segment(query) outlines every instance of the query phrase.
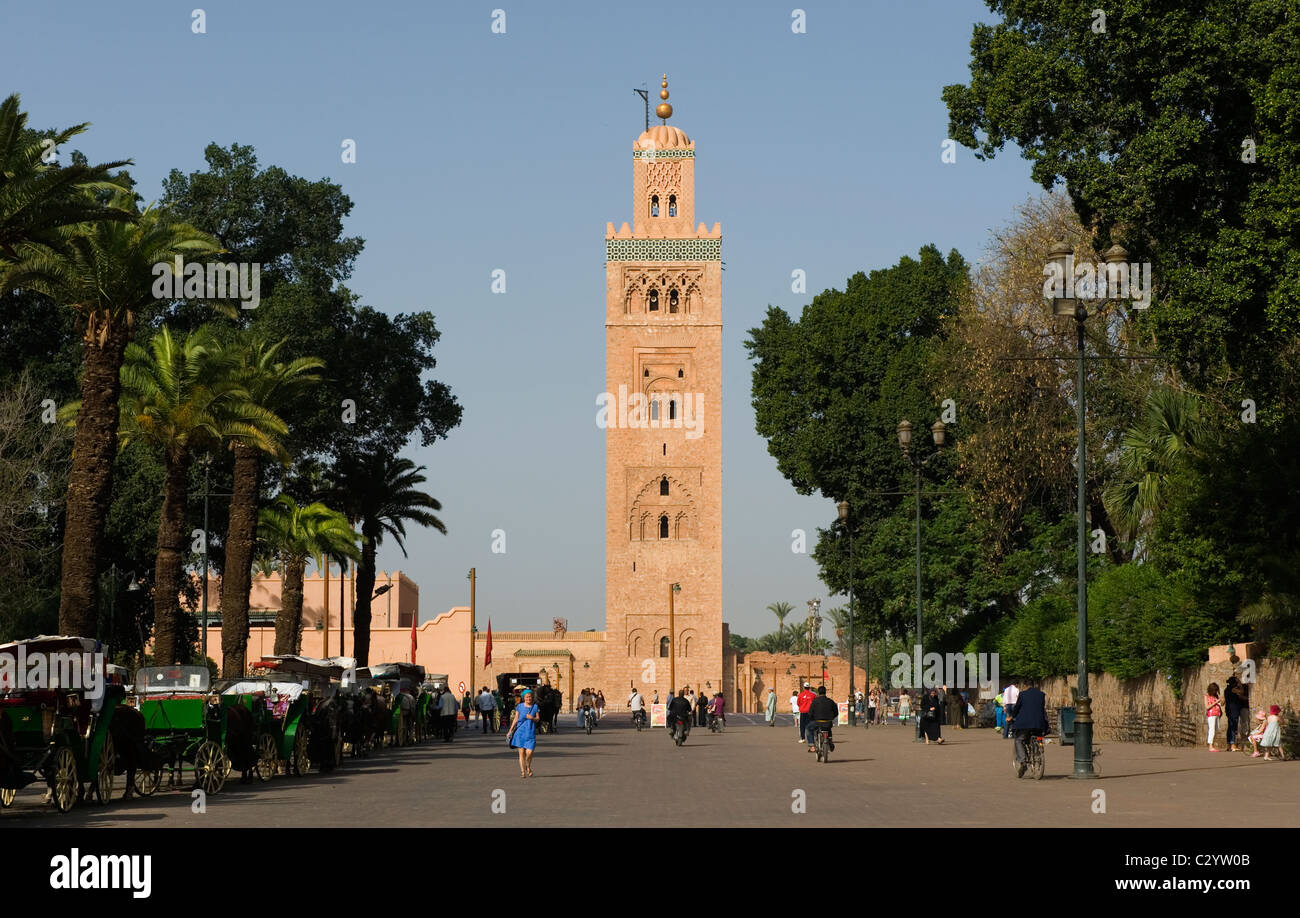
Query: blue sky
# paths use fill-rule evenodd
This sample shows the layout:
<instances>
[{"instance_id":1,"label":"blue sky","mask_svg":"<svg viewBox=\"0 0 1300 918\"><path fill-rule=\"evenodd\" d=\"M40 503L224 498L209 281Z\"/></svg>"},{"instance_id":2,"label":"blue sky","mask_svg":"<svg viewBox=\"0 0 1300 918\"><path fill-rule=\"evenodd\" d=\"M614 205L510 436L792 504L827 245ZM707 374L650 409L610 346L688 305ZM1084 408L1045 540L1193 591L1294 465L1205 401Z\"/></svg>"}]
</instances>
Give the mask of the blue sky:
<instances>
[{"instance_id":1,"label":"blue sky","mask_svg":"<svg viewBox=\"0 0 1300 918\"><path fill-rule=\"evenodd\" d=\"M0 65L4 92L20 91L34 127L94 122L76 144L94 161L128 157L145 197L157 197L169 169L200 170L208 142L252 144L262 164L340 183L356 205L345 230L367 241L349 285L370 305L391 312L432 310L442 333L436 376L451 385L465 408L464 423L443 443L405 453L426 467L449 533L412 532L406 560L392 545L380 548L381 567L405 569L420 585L422 619L468 601L467 569L478 567L480 622L491 616L494 629L549 629L552 616L565 616L574 630L604 627L604 435L595 425L595 399L604 386L604 230L631 218L631 144L643 127L643 103L632 91L668 73L675 123L696 141L696 221L722 224L724 264L724 617L736 633L754 635L774 629L766 604L829 598L810 557L791 552L792 529L814 530L835 518L832 500L795 495L754 431L744 340L772 303L792 311L857 271L886 267L930 242L976 260L989 235L1035 187L1014 149L988 164L959 148L954 165L939 160L947 123L940 88L967 79L971 25L990 14L975 0L880 0L840 3L802 1L808 32L791 32L793 3L521 3L167 2L23 4L4 0L0 27L24 38ZM808 295L790 292L794 269L807 272ZM191 33L191 9L206 12L206 34ZM357 163L339 160L343 139L356 140ZM507 293L490 293L491 273L506 270ZM493 9L505 10L506 34L491 32ZM495 529L506 531L506 554L490 552Z\"/></svg>"}]
</instances>

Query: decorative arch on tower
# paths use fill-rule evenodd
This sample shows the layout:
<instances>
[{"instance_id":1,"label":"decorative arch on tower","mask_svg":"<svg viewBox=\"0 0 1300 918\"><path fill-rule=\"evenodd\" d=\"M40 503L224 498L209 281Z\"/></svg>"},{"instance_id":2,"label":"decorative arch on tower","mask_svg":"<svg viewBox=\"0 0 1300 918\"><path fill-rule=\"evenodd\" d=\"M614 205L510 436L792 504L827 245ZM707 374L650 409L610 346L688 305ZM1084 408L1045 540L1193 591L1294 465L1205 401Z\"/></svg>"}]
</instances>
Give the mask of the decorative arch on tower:
<instances>
[{"instance_id":1,"label":"decorative arch on tower","mask_svg":"<svg viewBox=\"0 0 1300 918\"><path fill-rule=\"evenodd\" d=\"M698 515L695 497L687 484L670 471L661 471L647 478L642 484L632 502L628 520L629 539L634 541L692 540L698 538Z\"/></svg>"}]
</instances>

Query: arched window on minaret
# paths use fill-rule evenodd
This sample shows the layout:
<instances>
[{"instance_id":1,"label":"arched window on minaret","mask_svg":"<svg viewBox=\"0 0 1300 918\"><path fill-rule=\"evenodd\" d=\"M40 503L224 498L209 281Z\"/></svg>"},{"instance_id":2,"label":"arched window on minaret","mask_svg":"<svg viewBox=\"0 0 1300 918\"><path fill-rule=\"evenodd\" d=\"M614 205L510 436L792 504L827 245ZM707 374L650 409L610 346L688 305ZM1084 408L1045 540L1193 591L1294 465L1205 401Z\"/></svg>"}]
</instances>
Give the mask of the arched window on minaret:
<instances>
[{"instance_id":1,"label":"arched window on minaret","mask_svg":"<svg viewBox=\"0 0 1300 918\"><path fill-rule=\"evenodd\" d=\"M669 420L675 420L677 417L677 406L675 400L670 400L668 408L669 412L668 417Z\"/></svg>"},{"instance_id":2,"label":"arched window on minaret","mask_svg":"<svg viewBox=\"0 0 1300 918\"><path fill-rule=\"evenodd\" d=\"M651 289L648 297L649 311L659 311L659 295L657 289Z\"/></svg>"},{"instance_id":3,"label":"arched window on minaret","mask_svg":"<svg viewBox=\"0 0 1300 918\"><path fill-rule=\"evenodd\" d=\"M669 484L667 478L663 477L660 483L660 496L669 496Z\"/></svg>"},{"instance_id":4,"label":"arched window on minaret","mask_svg":"<svg viewBox=\"0 0 1300 918\"><path fill-rule=\"evenodd\" d=\"M669 655L670 649L670 638L666 636L661 639L659 645L659 656L666 659Z\"/></svg>"},{"instance_id":5,"label":"arched window on minaret","mask_svg":"<svg viewBox=\"0 0 1300 918\"><path fill-rule=\"evenodd\" d=\"M660 403L658 397L652 397L650 404L650 420L655 421L659 420L660 414Z\"/></svg>"},{"instance_id":6,"label":"arched window on minaret","mask_svg":"<svg viewBox=\"0 0 1300 918\"><path fill-rule=\"evenodd\" d=\"M669 539L669 522L667 514L660 516L659 525L659 539Z\"/></svg>"},{"instance_id":7,"label":"arched window on minaret","mask_svg":"<svg viewBox=\"0 0 1300 918\"><path fill-rule=\"evenodd\" d=\"M659 217L659 196L654 194L651 198L650 217Z\"/></svg>"},{"instance_id":8,"label":"arched window on minaret","mask_svg":"<svg viewBox=\"0 0 1300 918\"><path fill-rule=\"evenodd\" d=\"M677 200L675 194L669 196L668 211L668 217L677 217Z\"/></svg>"},{"instance_id":9,"label":"arched window on minaret","mask_svg":"<svg viewBox=\"0 0 1300 918\"><path fill-rule=\"evenodd\" d=\"M669 312L674 314L679 312L679 296L678 292L675 288L670 290L669 295Z\"/></svg>"}]
</instances>

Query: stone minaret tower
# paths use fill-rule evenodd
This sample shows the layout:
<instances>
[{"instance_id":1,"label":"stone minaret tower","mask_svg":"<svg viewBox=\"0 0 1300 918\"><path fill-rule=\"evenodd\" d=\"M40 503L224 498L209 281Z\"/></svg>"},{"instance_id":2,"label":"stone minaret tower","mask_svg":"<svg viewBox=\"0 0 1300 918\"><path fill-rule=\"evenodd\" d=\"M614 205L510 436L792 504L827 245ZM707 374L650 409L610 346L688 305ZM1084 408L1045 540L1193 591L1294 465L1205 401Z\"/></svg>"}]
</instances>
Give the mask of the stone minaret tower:
<instances>
[{"instance_id":1,"label":"stone minaret tower","mask_svg":"<svg viewBox=\"0 0 1300 918\"><path fill-rule=\"evenodd\" d=\"M611 396L606 426L606 642L603 687L611 704L622 704L629 686L637 685L649 700L657 689L663 701L670 689L687 686L710 693L722 690L721 449L721 224L694 226L694 143L682 130L666 123L671 114L665 76L657 113L662 122L640 135L633 144L633 225L606 225L606 390ZM669 637L669 592L673 583L681 584L674 596L674 633Z\"/></svg>"}]
</instances>

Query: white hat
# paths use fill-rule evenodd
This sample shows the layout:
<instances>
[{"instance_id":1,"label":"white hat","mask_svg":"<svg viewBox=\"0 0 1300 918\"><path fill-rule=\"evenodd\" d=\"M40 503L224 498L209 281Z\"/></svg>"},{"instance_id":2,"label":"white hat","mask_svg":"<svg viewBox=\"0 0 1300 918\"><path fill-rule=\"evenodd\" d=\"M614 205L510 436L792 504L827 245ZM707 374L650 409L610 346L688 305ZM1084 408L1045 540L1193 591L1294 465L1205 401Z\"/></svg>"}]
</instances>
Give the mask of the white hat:
<instances>
[{"instance_id":1,"label":"white hat","mask_svg":"<svg viewBox=\"0 0 1300 918\"><path fill-rule=\"evenodd\" d=\"M809 683L808 682L804 682L803 685L803 687L807 688L809 687Z\"/></svg>"}]
</instances>

